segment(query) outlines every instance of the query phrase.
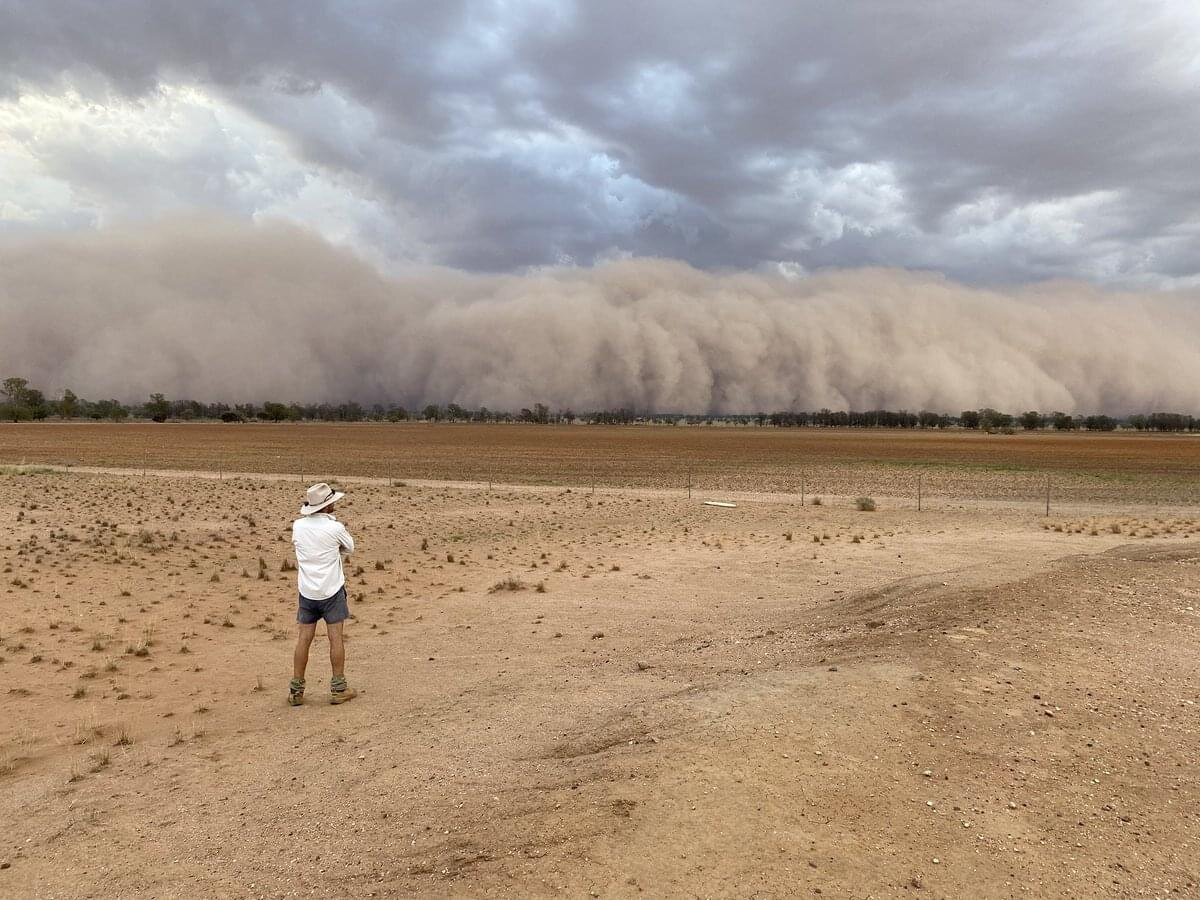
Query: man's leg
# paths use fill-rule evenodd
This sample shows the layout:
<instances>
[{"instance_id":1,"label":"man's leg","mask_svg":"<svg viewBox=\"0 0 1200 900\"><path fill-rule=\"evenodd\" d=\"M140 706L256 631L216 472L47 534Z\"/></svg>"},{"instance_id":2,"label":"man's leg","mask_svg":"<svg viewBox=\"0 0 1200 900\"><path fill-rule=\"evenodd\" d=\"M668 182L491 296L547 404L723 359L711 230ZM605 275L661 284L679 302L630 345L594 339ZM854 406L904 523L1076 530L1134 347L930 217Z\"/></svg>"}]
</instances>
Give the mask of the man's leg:
<instances>
[{"instance_id":1,"label":"man's leg","mask_svg":"<svg viewBox=\"0 0 1200 900\"><path fill-rule=\"evenodd\" d=\"M343 631L343 621L332 624L327 624L330 660L332 672L331 683L331 702L335 704L341 703L353 698L356 692L347 687L344 671L345 665L345 655Z\"/></svg>"},{"instance_id":2,"label":"man's leg","mask_svg":"<svg viewBox=\"0 0 1200 900\"><path fill-rule=\"evenodd\" d=\"M327 625L327 630L329 646L329 653L332 673L334 677L344 678L345 654L343 632L343 622Z\"/></svg>"},{"instance_id":3,"label":"man's leg","mask_svg":"<svg viewBox=\"0 0 1200 900\"><path fill-rule=\"evenodd\" d=\"M297 639L294 651L294 675L289 687L289 704L296 705L302 704L305 682L305 674L309 657L310 647L316 633L316 624L306 624L298 623Z\"/></svg>"},{"instance_id":4,"label":"man's leg","mask_svg":"<svg viewBox=\"0 0 1200 900\"><path fill-rule=\"evenodd\" d=\"M297 640L294 653L294 678L300 681L304 680L309 657L310 647L316 633L316 624L298 624Z\"/></svg>"}]
</instances>

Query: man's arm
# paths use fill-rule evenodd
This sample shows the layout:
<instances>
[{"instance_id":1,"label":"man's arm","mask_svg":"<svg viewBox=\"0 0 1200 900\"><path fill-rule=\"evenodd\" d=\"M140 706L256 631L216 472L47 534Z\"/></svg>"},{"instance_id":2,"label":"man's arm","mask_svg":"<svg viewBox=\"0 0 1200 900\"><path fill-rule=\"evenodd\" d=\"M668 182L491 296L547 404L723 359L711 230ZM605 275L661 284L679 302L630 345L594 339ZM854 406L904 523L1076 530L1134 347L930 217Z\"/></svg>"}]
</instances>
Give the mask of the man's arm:
<instances>
[{"instance_id":1,"label":"man's arm","mask_svg":"<svg viewBox=\"0 0 1200 900\"><path fill-rule=\"evenodd\" d=\"M344 525L341 525L337 532L337 538L342 548L340 552L344 555L348 555L354 551L355 544L352 537Z\"/></svg>"}]
</instances>

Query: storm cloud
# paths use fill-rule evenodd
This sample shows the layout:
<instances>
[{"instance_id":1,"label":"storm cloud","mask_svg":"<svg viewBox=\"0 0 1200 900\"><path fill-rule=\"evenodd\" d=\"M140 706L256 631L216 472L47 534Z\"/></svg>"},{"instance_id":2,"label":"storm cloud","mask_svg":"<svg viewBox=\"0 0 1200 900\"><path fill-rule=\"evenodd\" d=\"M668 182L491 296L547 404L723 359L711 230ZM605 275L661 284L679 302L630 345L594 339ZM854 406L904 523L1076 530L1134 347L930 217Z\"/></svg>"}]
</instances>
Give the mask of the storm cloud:
<instances>
[{"instance_id":1,"label":"storm cloud","mask_svg":"<svg viewBox=\"0 0 1200 900\"><path fill-rule=\"evenodd\" d=\"M496 274L561 263L586 265L624 257L670 257L702 269L812 271L830 267L885 266L936 271L966 283L997 286L1050 278L1075 278L1127 287L1185 287L1200 284L1200 174L1193 147L1200 124L1200 9L1192 0L920 3L868 0L835 4L781 0L736 4L689 0L370 2L28 2L0 0L0 230L12 234L102 227L200 208L248 220L283 217L310 227L388 272L423 263Z\"/></svg>"},{"instance_id":2,"label":"storm cloud","mask_svg":"<svg viewBox=\"0 0 1200 900\"><path fill-rule=\"evenodd\" d=\"M582 411L620 407L689 413L864 408L957 410L980 407L1119 413L1200 407L1200 298L1193 292L1116 292L1073 281L1001 290L965 286L939 276L884 269L831 271L807 277L706 272L677 261L637 259L511 275L472 274L442 267L411 268L390 276L311 232L285 224L254 225L207 218L0 241L0 361L53 394L69 387L86 396L141 400L150 390L195 399L401 402L413 407L429 401L512 410L535 402Z\"/></svg>"}]
</instances>

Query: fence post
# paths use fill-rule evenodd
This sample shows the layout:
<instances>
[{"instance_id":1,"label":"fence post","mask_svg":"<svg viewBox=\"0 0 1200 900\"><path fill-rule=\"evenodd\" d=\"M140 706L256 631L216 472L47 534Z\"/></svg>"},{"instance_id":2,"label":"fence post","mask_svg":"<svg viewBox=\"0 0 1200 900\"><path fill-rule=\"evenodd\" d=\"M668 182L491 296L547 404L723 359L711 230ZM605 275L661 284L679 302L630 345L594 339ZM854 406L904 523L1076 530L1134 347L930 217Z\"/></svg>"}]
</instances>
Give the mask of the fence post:
<instances>
[{"instance_id":1,"label":"fence post","mask_svg":"<svg viewBox=\"0 0 1200 900\"><path fill-rule=\"evenodd\" d=\"M1045 514L1048 518L1050 514L1051 483L1051 477L1047 474L1046 481L1045 510Z\"/></svg>"},{"instance_id":2,"label":"fence post","mask_svg":"<svg viewBox=\"0 0 1200 900\"><path fill-rule=\"evenodd\" d=\"M691 499L692 497L692 468L689 464L688 473L688 485L687 483L688 498Z\"/></svg>"},{"instance_id":3,"label":"fence post","mask_svg":"<svg viewBox=\"0 0 1200 900\"><path fill-rule=\"evenodd\" d=\"M922 511L922 485L923 473L918 473L917 494L918 512Z\"/></svg>"},{"instance_id":4,"label":"fence post","mask_svg":"<svg viewBox=\"0 0 1200 900\"><path fill-rule=\"evenodd\" d=\"M802 472L801 481L801 506L803 507L805 503L806 481L806 475Z\"/></svg>"}]
</instances>

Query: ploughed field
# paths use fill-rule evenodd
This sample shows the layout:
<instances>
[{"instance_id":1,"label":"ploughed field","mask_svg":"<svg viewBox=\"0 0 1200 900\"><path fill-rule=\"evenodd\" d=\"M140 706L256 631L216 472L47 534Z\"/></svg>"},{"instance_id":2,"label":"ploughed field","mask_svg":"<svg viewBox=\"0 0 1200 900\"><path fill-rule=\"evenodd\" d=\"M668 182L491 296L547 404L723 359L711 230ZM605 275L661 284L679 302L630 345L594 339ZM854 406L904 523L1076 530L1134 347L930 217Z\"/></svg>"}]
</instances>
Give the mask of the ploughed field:
<instances>
[{"instance_id":1,"label":"ploughed field","mask_svg":"<svg viewBox=\"0 0 1200 900\"><path fill-rule=\"evenodd\" d=\"M0 463L37 463L142 469L306 474L327 473L385 478L578 486L598 485L685 489L690 475L695 487L713 490L916 497L918 477L927 498L988 498L1037 501L1045 496L1047 475L1055 499L1124 502L1200 502L1200 435L1037 433L998 435L962 431L791 429L744 427L656 427L435 424L146 424L36 423L0 425Z\"/></svg>"}]
</instances>

